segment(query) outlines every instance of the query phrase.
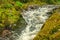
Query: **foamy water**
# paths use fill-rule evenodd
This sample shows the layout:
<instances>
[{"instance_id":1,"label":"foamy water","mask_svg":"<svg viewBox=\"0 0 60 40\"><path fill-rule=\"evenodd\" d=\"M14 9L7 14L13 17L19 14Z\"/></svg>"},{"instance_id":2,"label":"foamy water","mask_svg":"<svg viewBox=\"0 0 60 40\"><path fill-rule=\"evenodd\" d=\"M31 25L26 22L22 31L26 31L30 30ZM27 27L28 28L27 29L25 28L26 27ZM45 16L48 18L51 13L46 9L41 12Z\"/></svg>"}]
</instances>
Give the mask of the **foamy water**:
<instances>
[{"instance_id":1,"label":"foamy water","mask_svg":"<svg viewBox=\"0 0 60 40\"><path fill-rule=\"evenodd\" d=\"M55 7L51 5L51 6L40 7L36 9L28 9L27 11L23 11L22 15L26 22L27 22L27 26L26 27L20 34L19 38L16 40L33 40L33 39L36 35L39 30L41 29L43 24L45 23L46 19L48 19L51 14L47 12L51 12Z\"/></svg>"}]
</instances>

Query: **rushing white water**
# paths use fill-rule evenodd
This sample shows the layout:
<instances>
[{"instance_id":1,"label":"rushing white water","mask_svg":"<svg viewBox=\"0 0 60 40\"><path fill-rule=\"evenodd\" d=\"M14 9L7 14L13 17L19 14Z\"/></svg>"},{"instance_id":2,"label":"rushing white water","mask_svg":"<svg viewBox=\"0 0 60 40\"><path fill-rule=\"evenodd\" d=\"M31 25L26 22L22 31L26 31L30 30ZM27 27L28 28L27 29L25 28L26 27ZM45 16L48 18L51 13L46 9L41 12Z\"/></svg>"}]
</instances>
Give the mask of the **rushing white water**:
<instances>
[{"instance_id":1,"label":"rushing white water","mask_svg":"<svg viewBox=\"0 0 60 40\"><path fill-rule=\"evenodd\" d=\"M51 15L46 13L53 11L51 10L55 8L56 7L52 6L50 7L40 7L36 9L28 9L28 10L23 12L22 15L25 20L27 23L27 24L26 28L22 31L20 37L19 35L19 39L16 40L33 40L33 39L37 33L39 31L46 20L47 19L49 19L47 18Z\"/></svg>"}]
</instances>

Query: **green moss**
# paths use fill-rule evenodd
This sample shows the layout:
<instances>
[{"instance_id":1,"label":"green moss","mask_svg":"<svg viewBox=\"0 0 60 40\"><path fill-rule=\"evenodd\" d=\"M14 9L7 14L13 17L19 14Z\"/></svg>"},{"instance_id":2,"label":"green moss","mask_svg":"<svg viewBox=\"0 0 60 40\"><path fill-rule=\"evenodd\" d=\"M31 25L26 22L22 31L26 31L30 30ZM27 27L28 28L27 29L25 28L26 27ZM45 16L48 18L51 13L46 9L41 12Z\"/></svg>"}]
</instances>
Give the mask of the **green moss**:
<instances>
[{"instance_id":1,"label":"green moss","mask_svg":"<svg viewBox=\"0 0 60 40\"><path fill-rule=\"evenodd\" d=\"M0 10L0 24L6 25L6 23L11 24L15 23L19 18L19 14L20 15L18 11L17 12L15 8L8 9L0 8L1 12Z\"/></svg>"},{"instance_id":2,"label":"green moss","mask_svg":"<svg viewBox=\"0 0 60 40\"><path fill-rule=\"evenodd\" d=\"M59 25L52 29L51 33L50 31L50 34L54 34L55 32L59 31L60 27L60 25Z\"/></svg>"}]
</instances>

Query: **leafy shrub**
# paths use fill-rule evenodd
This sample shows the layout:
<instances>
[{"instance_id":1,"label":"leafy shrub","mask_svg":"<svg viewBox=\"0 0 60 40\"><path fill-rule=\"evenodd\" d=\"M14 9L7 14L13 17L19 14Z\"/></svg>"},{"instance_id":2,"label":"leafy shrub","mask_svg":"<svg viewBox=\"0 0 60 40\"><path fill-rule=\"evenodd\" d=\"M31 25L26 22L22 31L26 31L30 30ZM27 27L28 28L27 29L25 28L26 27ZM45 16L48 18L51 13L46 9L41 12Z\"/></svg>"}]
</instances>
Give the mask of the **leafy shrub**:
<instances>
[{"instance_id":1,"label":"leafy shrub","mask_svg":"<svg viewBox=\"0 0 60 40\"><path fill-rule=\"evenodd\" d=\"M22 7L23 4L21 2L17 1L16 2L16 6Z\"/></svg>"}]
</instances>

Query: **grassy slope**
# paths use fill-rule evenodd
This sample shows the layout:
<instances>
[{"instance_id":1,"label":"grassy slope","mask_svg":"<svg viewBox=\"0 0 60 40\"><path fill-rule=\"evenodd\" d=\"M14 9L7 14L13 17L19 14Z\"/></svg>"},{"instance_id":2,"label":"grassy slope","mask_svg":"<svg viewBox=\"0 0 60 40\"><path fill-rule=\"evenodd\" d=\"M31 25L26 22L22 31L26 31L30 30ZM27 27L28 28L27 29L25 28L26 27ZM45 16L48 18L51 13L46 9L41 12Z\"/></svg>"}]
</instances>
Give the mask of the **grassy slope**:
<instances>
[{"instance_id":1,"label":"grassy slope","mask_svg":"<svg viewBox=\"0 0 60 40\"><path fill-rule=\"evenodd\" d=\"M37 35L33 40L59 40L60 38L60 11L59 13L60 8L59 10L56 10L54 14L47 20L43 28Z\"/></svg>"}]
</instances>

